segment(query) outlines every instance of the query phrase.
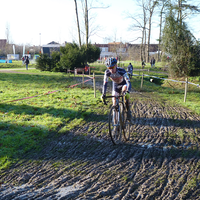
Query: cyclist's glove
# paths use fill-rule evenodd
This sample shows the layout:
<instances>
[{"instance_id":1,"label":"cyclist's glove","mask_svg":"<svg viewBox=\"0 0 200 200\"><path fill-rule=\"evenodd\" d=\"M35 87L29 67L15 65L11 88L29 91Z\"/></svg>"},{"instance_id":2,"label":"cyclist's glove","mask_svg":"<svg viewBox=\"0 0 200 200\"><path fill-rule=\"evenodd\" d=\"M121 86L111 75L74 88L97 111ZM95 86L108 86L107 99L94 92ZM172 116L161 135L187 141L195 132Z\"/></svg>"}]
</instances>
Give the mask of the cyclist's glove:
<instances>
[{"instance_id":1,"label":"cyclist's glove","mask_svg":"<svg viewBox=\"0 0 200 200\"><path fill-rule=\"evenodd\" d=\"M130 99L130 95L128 90L125 94L125 99L128 100Z\"/></svg>"}]
</instances>

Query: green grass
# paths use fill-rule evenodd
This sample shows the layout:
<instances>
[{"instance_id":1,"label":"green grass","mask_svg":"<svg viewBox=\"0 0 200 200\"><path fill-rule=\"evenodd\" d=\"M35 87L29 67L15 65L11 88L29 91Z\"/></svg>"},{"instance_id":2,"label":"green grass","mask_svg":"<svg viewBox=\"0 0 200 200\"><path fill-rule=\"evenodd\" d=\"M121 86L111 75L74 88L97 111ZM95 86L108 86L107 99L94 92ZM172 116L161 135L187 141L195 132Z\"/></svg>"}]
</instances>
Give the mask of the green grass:
<instances>
[{"instance_id":1,"label":"green grass","mask_svg":"<svg viewBox=\"0 0 200 200\"><path fill-rule=\"evenodd\" d=\"M177 84L173 84L173 82L165 81L157 79L153 79L156 81L154 83L150 82L151 76L147 77L144 77L143 87L141 89L141 76L134 76L131 80L132 86L135 90L144 92L151 93L151 98L161 102L163 101L168 102L172 105L178 104L184 107L188 108L193 112L199 114L200 114L200 105L199 101L200 97L200 88L194 87L196 86L189 85L186 102L184 102L185 85L183 83L180 88ZM195 77L194 79L193 77L193 83L198 84L198 82L194 80L199 80L199 77ZM167 77L163 75L159 77L163 77L167 78ZM153 75L157 76L159 75L155 74ZM189 81L191 81L190 78Z\"/></svg>"},{"instance_id":2,"label":"green grass","mask_svg":"<svg viewBox=\"0 0 200 200\"><path fill-rule=\"evenodd\" d=\"M39 151L50 135L66 134L73 129L90 121L98 121L108 114L109 109L102 109L102 105L99 98L101 94L97 89L97 98L94 98L94 92L92 88L79 86L72 88L68 87L74 84L73 77L62 73L44 72L34 69L32 69L27 72L37 74L24 74L0 73L0 160L0 169L8 168L13 162L31 150ZM187 107L195 113L200 114L200 106L199 102L200 96L200 89L189 87L189 91L186 103L183 102L184 96L184 87L181 85L171 85L163 81L152 83L149 81L150 77L145 77L142 90L140 87L141 85L141 76L134 76L131 80L132 86L135 90L150 93L151 97L157 101L164 102L168 102L172 105L177 104ZM94 70L101 74L105 70L103 66L99 65ZM197 82L200 80L198 76L190 80L192 82ZM177 135L182 139L183 135L180 131ZM160 74L153 74L151 71L152 75L158 76ZM89 131L90 131L95 127L90 127ZM28 71L24 70L19 70L22 71Z\"/></svg>"},{"instance_id":3,"label":"green grass","mask_svg":"<svg viewBox=\"0 0 200 200\"><path fill-rule=\"evenodd\" d=\"M141 64L140 62L128 60L129 61L125 61L121 62L120 66L124 66L125 70L130 62L131 62L134 68L133 73L134 74L138 75L133 77L132 81L131 79L132 87L138 91L142 91L145 92L152 93L152 98L154 98L161 101L169 101L171 105L178 104L188 108L195 113L200 114L200 105L199 101L200 97L200 89L193 85L189 84L188 88L188 92L186 102L184 102L184 100L185 84L181 83L177 83L160 79L153 78L152 76L155 76L159 78L163 78L167 79L169 75L163 73L167 73L167 72L163 70L164 63L158 62L160 63L156 63L156 68L151 68L149 63L147 63L144 69L150 71L139 72L138 69L141 69ZM92 64L89 66L95 67L95 74L104 74L105 68L104 64L100 63L94 63L96 64ZM200 77L190 77L188 81L196 84L200 84ZM141 77L142 73L143 73L150 76L144 76L144 80L143 87L141 90ZM150 81L151 78L155 80L152 84ZM185 79L180 79L182 81L185 81ZM175 79L175 80L179 80L179 79Z\"/></svg>"},{"instance_id":4,"label":"green grass","mask_svg":"<svg viewBox=\"0 0 200 200\"><path fill-rule=\"evenodd\" d=\"M58 75L50 74L52 75L44 74L37 75L31 74L22 74L0 73L0 131L0 169L6 168L16 159L23 155L27 152L34 149L38 151L42 148L41 144L45 142L47 137L51 134L67 134L69 130L86 122L92 113L102 113L99 104L99 98L95 98L93 89L79 86L74 88L69 88L69 85L73 85L73 79L63 74ZM100 97L100 92L97 91L97 97ZM27 97L32 97L34 98L22 99Z\"/></svg>"},{"instance_id":5,"label":"green grass","mask_svg":"<svg viewBox=\"0 0 200 200\"><path fill-rule=\"evenodd\" d=\"M22 65L22 61L17 61L13 60L12 63L0 63L0 69L4 69L17 68L25 68L26 67L24 63L24 65ZM29 67L35 67L35 64L32 64L30 61Z\"/></svg>"}]
</instances>

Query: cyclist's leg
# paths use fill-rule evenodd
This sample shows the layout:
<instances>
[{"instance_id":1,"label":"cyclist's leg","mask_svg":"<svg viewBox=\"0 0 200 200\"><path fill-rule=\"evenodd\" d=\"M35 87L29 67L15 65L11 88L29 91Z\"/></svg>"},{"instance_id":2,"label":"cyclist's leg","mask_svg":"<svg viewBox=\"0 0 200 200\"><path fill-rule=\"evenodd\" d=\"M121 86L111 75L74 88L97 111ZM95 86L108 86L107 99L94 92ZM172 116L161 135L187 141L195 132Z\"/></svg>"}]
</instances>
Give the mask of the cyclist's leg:
<instances>
[{"instance_id":1,"label":"cyclist's leg","mask_svg":"<svg viewBox=\"0 0 200 200\"><path fill-rule=\"evenodd\" d=\"M122 86L119 85L113 82L113 87L112 96L114 96L118 97L119 96L121 92ZM119 120L118 112L114 113L116 114L113 113L113 116L115 116L114 123L117 123ZM116 98L114 97L112 98L113 104L114 107L116 104Z\"/></svg>"},{"instance_id":2,"label":"cyclist's leg","mask_svg":"<svg viewBox=\"0 0 200 200\"><path fill-rule=\"evenodd\" d=\"M120 94L122 89L122 86L118 84L113 82L113 85L112 96L116 96L117 98ZM116 98L114 97L112 99L113 105L116 105Z\"/></svg>"},{"instance_id":3,"label":"cyclist's leg","mask_svg":"<svg viewBox=\"0 0 200 200\"><path fill-rule=\"evenodd\" d=\"M127 111L127 119L130 120L132 119L132 116L130 108L130 102L129 104L130 100L129 99L125 99L125 103ZM124 93L127 89L127 85L124 85L122 88L122 93L124 90Z\"/></svg>"}]
</instances>

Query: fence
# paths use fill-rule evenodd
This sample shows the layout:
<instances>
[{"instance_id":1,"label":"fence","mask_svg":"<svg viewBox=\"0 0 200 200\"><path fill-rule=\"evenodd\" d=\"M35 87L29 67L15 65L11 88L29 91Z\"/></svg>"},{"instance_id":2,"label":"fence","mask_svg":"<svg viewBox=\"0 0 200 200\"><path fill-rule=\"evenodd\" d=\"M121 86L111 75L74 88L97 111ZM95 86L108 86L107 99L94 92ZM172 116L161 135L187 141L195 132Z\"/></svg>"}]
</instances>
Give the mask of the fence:
<instances>
[{"instance_id":1,"label":"fence","mask_svg":"<svg viewBox=\"0 0 200 200\"><path fill-rule=\"evenodd\" d=\"M143 86L144 75L145 76L149 76L153 78L159 79L166 80L174 82L178 82L185 83L185 87L184 98L184 102L186 102L188 88L188 84L190 84L196 86L198 88L200 88L199 84L195 84L190 82L188 82L188 78L187 77L185 81L179 81L170 79L162 78L161 78L154 76L147 75L143 73L142 75L141 82L141 90ZM136 74L133 76L137 76ZM150 81L152 82L151 79ZM137 75L139 76L141 75Z\"/></svg>"}]
</instances>

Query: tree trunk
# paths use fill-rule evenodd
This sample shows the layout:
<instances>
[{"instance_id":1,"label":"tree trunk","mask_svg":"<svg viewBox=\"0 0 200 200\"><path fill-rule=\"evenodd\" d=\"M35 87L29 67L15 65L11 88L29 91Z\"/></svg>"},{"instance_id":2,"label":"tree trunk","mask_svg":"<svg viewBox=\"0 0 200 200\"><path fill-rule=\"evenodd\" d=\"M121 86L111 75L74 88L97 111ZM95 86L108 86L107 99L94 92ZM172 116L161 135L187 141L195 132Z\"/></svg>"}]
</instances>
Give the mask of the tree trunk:
<instances>
[{"instance_id":1,"label":"tree trunk","mask_svg":"<svg viewBox=\"0 0 200 200\"><path fill-rule=\"evenodd\" d=\"M74 0L75 4L75 8L77 21L78 34L79 38L79 47L81 47L81 40L80 31L79 20L78 15L77 4L76 0Z\"/></svg>"},{"instance_id":2,"label":"tree trunk","mask_svg":"<svg viewBox=\"0 0 200 200\"><path fill-rule=\"evenodd\" d=\"M149 61L149 55L150 43L151 29L151 16L150 14L149 23L149 27L148 36L147 49L147 59L146 59L148 63Z\"/></svg>"},{"instance_id":3,"label":"tree trunk","mask_svg":"<svg viewBox=\"0 0 200 200\"><path fill-rule=\"evenodd\" d=\"M179 8L178 13L178 20L181 26L182 24L182 0L178 0L178 10Z\"/></svg>"},{"instance_id":4,"label":"tree trunk","mask_svg":"<svg viewBox=\"0 0 200 200\"><path fill-rule=\"evenodd\" d=\"M144 2L142 2L143 6L142 4L143 8L143 23L142 38L142 57L141 55L142 59L141 61L143 61L143 59L146 63L146 10Z\"/></svg>"},{"instance_id":5,"label":"tree trunk","mask_svg":"<svg viewBox=\"0 0 200 200\"><path fill-rule=\"evenodd\" d=\"M160 56L160 51L161 47L160 49L161 40L162 28L162 16L165 4L164 6L164 3L163 3L160 14L160 24L159 37L158 51L158 61L161 61Z\"/></svg>"},{"instance_id":6,"label":"tree trunk","mask_svg":"<svg viewBox=\"0 0 200 200\"><path fill-rule=\"evenodd\" d=\"M154 9L157 3L157 1L153 1L153 5L152 7L151 4L152 1L150 0L149 3L149 14L150 12L149 21L149 30L148 35L147 50L147 62L149 62L149 55L150 43L151 29L151 22L153 14Z\"/></svg>"},{"instance_id":7,"label":"tree trunk","mask_svg":"<svg viewBox=\"0 0 200 200\"><path fill-rule=\"evenodd\" d=\"M87 4L87 0L85 0L85 22L86 36L86 49L88 45L89 31L88 17L88 9Z\"/></svg>"}]
</instances>

